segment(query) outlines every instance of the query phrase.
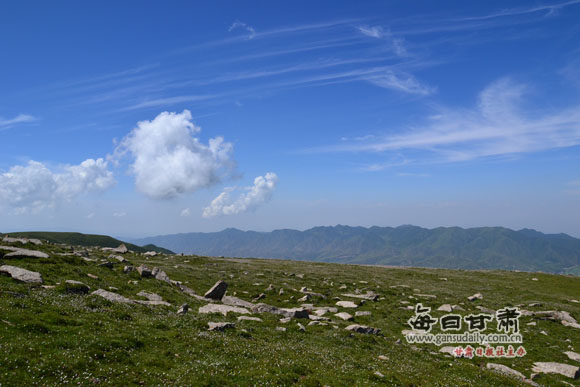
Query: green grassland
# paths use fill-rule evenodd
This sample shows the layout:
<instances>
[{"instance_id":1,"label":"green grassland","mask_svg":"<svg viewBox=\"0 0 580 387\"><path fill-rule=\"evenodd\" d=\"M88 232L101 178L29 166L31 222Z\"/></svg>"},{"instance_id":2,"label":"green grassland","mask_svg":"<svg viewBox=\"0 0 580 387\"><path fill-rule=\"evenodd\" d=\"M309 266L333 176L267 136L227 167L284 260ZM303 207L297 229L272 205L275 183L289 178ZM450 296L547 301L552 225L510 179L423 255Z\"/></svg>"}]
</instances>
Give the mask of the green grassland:
<instances>
[{"instance_id":1,"label":"green grassland","mask_svg":"<svg viewBox=\"0 0 580 387\"><path fill-rule=\"evenodd\" d=\"M298 329L297 322L307 325L308 320L295 319L285 324L279 322L280 316L266 313L258 315L264 322L237 321L238 314L199 314L198 307L207 304L181 292L177 286L151 278L141 278L137 272L123 273L123 264L116 262L112 270L70 254L73 248L59 245L26 246L48 252L51 258L10 258L0 249L0 264L12 265L42 273L45 285L57 285L48 289L18 282L5 275L0 275L0 386L25 385L286 385L319 386L386 385L415 386L510 386L525 385L520 381L485 369L487 361L506 365L529 376L534 361L552 361L575 364L562 353L569 350L580 351L580 330L553 321L522 317L521 326L527 356L513 359L456 359L439 352L436 345L407 344L401 333L414 311L402 309L401 300L433 307L435 317L443 315L435 309L445 303L461 305L467 311L459 313L479 312L477 305L493 309L540 301L541 306L524 308L531 310L564 310L580 321L580 304L568 301L580 298L580 277L547 274L499 271L467 271L364 266L257 259L236 259L170 255L148 257L135 253L124 254L131 264L161 267L172 280L177 280L202 295L219 279L228 282L228 293L249 301L262 292L267 295L261 302L285 308L300 306L300 287L306 287L327 297L307 301L317 306L334 306L341 293L370 290L380 294L381 300L364 302L357 310L372 312L370 316L356 317L354 322L382 329L380 335L353 333L344 329L350 322L337 320L338 329L329 326L307 326L304 333ZM113 303L93 295L67 294L62 285L66 279L82 281L93 289L110 290L132 299L140 299L136 294L142 290L157 293L173 306L153 306ZM562 381L578 385L579 381L556 375L541 374L535 381L543 385L563 385ZM235 328L221 332L209 332L206 325L209 321L235 321ZM93 248L89 257L99 260L110 254ZM192 307L186 315L177 315L175 311L186 302ZM467 297L479 291L484 299L469 303ZM437 298L416 298L415 293L432 294ZM264 291L272 283L276 291ZM526 326L529 321L536 321L537 326ZM282 326L287 328L286 332L276 331Z\"/></svg>"}]
</instances>

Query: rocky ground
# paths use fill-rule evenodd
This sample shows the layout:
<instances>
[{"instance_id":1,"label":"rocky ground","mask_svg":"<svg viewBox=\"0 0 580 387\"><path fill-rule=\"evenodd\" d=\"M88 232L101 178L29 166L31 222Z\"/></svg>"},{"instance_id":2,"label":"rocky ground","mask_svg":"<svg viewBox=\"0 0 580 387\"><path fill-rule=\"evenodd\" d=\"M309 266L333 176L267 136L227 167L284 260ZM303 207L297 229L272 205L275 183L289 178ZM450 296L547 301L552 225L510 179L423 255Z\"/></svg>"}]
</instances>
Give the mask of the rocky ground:
<instances>
[{"instance_id":1,"label":"rocky ground","mask_svg":"<svg viewBox=\"0 0 580 387\"><path fill-rule=\"evenodd\" d=\"M53 244L33 239L4 238L0 243L0 293L0 385L102 384L107 385L256 385L348 385L369 384L406 385L580 385L580 324L580 278L537 273L465 271L359 266L271 260L217 258L130 252L124 245L117 248L87 248ZM517 306L521 309L520 328L527 354L520 358L454 358L452 345L408 344L402 333L414 333L407 321L413 316L416 303L432 308L435 318L448 313L493 313L507 306Z\"/></svg>"}]
</instances>

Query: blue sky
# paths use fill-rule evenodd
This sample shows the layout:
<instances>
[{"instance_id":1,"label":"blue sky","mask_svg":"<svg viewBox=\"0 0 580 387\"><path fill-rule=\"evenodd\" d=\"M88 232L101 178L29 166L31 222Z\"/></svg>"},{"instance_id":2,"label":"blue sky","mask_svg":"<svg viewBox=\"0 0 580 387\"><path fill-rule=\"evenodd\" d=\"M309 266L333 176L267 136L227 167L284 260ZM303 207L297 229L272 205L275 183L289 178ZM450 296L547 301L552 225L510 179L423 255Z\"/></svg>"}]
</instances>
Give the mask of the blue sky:
<instances>
[{"instance_id":1,"label":"blue sky","mask_svg":"<svg viewBox=\"0 0 580 387\"><path fill-rule=\"evenodd\" d=\"M0 147L0 231L35 230L80 231L130 237L192 231L216 231L228 227L259 230L341 224L392 226L409 223L424 226L504 226L517 229L526 227L580 236L580 1L304 2L116 2L17 2L0 4Z\"/></svg>"}]
</instances>

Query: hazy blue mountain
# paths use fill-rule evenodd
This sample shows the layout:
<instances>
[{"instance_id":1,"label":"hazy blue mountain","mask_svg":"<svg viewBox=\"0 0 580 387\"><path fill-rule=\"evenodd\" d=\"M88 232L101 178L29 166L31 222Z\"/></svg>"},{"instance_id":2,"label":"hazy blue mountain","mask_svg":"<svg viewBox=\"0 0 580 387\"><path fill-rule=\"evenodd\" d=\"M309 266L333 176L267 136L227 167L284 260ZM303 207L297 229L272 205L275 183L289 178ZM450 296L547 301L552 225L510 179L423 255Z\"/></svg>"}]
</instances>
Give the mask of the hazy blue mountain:
<instances>
[{"instance_id":1,"label":"hazy blue mountain","mask_svg":"<svg viewBox=\"0 0 580 387\"><path fill-rule=\"evenodd\" d=\"M524 229L517 231L501 227L485 227L464 229L457 227L442 227L430 229L407 225L396 227L352 227L339 225L332 227L317 227L303 231L283 229L270 232L243 231L231 228L211 233L189 233L158 236L134 240L139 245L151 243L177 252L210 256L254 257L351 263L470 269L501 269L576 273L580 265L580 240L565 234L545 234L534 230Z\"/></svg>"}]
</instances>

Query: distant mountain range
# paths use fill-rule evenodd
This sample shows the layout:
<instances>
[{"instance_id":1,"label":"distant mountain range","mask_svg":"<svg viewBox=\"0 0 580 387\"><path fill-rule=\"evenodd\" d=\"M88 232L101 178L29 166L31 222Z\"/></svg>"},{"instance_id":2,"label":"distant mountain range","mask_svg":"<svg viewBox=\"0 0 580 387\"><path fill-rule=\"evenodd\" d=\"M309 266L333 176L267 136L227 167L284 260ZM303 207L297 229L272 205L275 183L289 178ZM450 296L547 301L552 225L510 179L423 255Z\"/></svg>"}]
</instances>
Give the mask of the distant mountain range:
<instances>
[{"instance_id":1,"label":"distant mountain range","mask_svg":"<svg viewBox=\"0 0 580 387\"><path fill-rule=\"evenodd\" d=\"M128 249L137 252L155 251L160 253L173 254L172 251L150 244L143 246L138 246L104 235L85 234L73 232L54 232L34 231L32 232L16 232L4 234L0 233L0 240L3 235L20 238L34 238L48 241L54 243L66 244L75 246L100 247L118 247L119 245L124 243Z\"/></svg>"},{"instance_id":2,"label":"distant mountain range","mask_svg":"<svg viewBox=\"0 0 580 387\"><path fill-rule=\"evenodd\" d=\"M248 257L302 260L329 262L466 269L498 269L553 272L558 273L580 274L580 240L565 234L546 234L530 229L516 231L501 227L485 227L464 229L457 227L442 227L430 229L407 225L398 227L352 227L339 225L332 227L317 227L303 231L286 229L269 232L243 231L231 228L219 232L174 234L133 240L137 245L153 244L178 252L210 256Z\"/></svg>"}]
</instances>

